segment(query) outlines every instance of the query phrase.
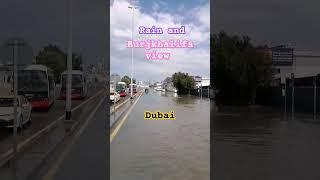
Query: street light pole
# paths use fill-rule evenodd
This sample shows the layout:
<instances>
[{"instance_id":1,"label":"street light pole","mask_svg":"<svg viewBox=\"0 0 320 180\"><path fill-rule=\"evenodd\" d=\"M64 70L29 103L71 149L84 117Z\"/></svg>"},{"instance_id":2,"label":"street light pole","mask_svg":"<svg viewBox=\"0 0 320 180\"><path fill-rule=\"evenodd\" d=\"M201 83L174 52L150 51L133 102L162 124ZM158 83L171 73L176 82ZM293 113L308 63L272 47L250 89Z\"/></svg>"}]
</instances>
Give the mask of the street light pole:
<instances>
[{"instance_id":1,"label":"street light pole","mask_svg":"<svg viewBox=\"0 0 320 180\"><path fill-rule=\"evenodd\" d=\"M71 96L72 74L71 75L72 71L72 0L68 0L68 25L67 23L68 31L68 46L67 65L67 73L66 92L66 110L65 119L66 121L70 121L71 119Z\"/></svg>"},{"instance_id":2,"label":"street light pole","mask_svg":"<svg viewBox=\"0 0 320 180\"><path fill-rule=\"evenodd\" d=\"M131 75L130 84L131 82L130 91L130 98L132 101L133 95L133 70L134 72L133 65L133 47L132 45L131 52ZM132 9L132 40L133 42L134 26L134 9L137 9L136 5L135 7L133 2L131 7L130 5L128 8Z\"/></svg>"},{"instance_id":3,"label":"street light pole","mask_svg":"<svg viewBox=\"0 0 320 180\"><path fill-rule=\"evenodd\" d=\"M131 49L131 69L132 67L131 71L131 75L130 84L131 82L130 89L130 97L132 101L133 95L133 46ZM132 40L133 42L133 38L134 24L134 7L132 7Z\"/></svg>"},{"instance_id":4,"label":"street light pole","mask_svg":"<svg viewBox=\"0 0 320 180\"><path fill-rule=\"evenodd\" d=\"M18 47L17 42L18 41L14 40L14 63L13 61L14 67L14 99L14 153L16 156L17 150L17 118L17 84L18 86L17 79L18 81L17 72L17 59L18 53L17 54Z\"/></svg>"},{"instance_id":5,"label":"street light pole","mask_svg":"<svg viewBox=\"0 0 320 180\"><path fill-rule=\"evenodd\" d=\"M17 103L18 105L17 98L18 94L17 92L18 82L17 84L18 79L17 72L18 72L17 67L18 47L18 43L15 39L14 42L14 56L13 61L14 68L13 66L14 74L14 95L14 121L13 126L14 124L14 130L13 134L14 138L13 146L14 151L13 164L13 170L14 176L16 179L17 157L18 148L17 145L18 141L17 136L17 126L18 122L17 111ZM20 123L22 123L21 121Z\"/></svg>"}]
</instances>

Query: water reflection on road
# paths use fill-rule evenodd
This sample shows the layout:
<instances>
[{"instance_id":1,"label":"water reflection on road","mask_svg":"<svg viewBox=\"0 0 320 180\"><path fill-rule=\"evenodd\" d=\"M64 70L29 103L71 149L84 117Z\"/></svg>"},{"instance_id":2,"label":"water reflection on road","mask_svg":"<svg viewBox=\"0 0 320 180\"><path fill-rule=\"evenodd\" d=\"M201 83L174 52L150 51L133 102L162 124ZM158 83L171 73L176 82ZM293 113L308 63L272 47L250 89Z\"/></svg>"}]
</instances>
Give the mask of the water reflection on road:
<instances>
[{"instance_id":1,"label":"water reflection on road","mask_svg":"<svg viewBox=\"0 0 320 180\"><path fill-rule=\"evenodd\" d=\"M286 117L278 110L260 107L250 108L241 108L229 107L227 108L221 108L213 113L214 127L214 148L213 159L214 169L212 173L215 179L238 180L273 180L316 179L320 179L320 173L318 169L320 162L320 143L319 139L320 135L320 118L314 120L312 115L306 115L296 114L293 120L291 116Z\"/></svg>"},{"instance_id":2,"label":"water reflection on road","mask_svg":"<svg viewBox=\"0 0 320 180\"><path fill-rule=\"evenodd\" d=\"M161 179L173 180L182 179L186 180L191 179L209 180L209 166L210 125L209 127L210 104L209 100L191 96L177 96L176 94L168 92L157 92L150 90L148 94L143 94L134 108L125 124L120 131L110 146L111 156L111 179L115 180L128 179L135 180L152 179L154 180ZM159 111L166 112L174 110L176 119L172 121L151 121L144 120L144 111Z\"/></svg>"}]
</instances>

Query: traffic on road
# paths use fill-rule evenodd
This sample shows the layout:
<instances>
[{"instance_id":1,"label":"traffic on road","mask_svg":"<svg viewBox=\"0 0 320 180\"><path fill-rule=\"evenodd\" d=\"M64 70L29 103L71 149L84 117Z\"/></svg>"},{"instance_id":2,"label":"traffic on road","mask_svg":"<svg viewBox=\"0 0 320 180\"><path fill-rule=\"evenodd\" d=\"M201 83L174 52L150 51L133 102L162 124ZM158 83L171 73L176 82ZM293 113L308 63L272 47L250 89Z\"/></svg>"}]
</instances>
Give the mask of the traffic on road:
<instances>
[{"instance_id":1,"label":"traffic on road","mask_svg":"<svg viewBox=\"0 0 320 180\"><path fill-rule=\"evenodd\" d=\"M17 125L18 129L17 136L18 145L25 144L36 137L43 130L50 126L54 122L64 116L66 103L65 98L66 76L66 72L63 72L60 76L60 83L55 83L52 70L46 66L35 64L33 65L28 65L18 70L18 81L17 114ZM14 127L14 102L12 74L4 77L5 80L0 85L0 164L1 166L7 163L12 154L13 141L14 137L13 131ZM105 82L101 77L98 81L99 75L94 75L95 79L87 79L90 75L78 70L72 72L72 108L81 106L94 96L103 90Z\"/></svg>"}]
</instances>

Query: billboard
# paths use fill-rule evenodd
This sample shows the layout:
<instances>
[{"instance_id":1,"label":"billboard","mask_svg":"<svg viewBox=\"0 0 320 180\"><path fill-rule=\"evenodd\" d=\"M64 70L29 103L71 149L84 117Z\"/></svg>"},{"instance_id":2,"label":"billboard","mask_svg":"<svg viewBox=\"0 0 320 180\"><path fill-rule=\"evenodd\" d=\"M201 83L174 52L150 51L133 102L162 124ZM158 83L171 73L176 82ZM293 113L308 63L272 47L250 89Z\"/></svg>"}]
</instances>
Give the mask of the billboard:
<instances>
[{"instance_id":1,"label":"billboard","mask_svg":"<svg viewBox=\"0 0 320 180\"><path fill-rule=\"evenodd\" d=\"M293 64L294 55L294 51L293 48L288 48L281 46L277 46L279 47L275 47L271 48L272 52L272 62L274 66L292 66Z\"/></svg>"}]
</instances>

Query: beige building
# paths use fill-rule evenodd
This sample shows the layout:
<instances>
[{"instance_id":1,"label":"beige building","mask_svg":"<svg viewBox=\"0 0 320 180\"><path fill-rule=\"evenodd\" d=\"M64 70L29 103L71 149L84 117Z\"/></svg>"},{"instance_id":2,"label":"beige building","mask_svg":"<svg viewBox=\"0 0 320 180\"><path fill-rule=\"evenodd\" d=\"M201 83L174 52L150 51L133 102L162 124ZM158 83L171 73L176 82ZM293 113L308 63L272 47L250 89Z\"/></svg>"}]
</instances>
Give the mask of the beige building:
<instances>
[{"instance_id":1,"label":"beige building","mask_svg":"<svg viewBox=\"0 0 320 180\"><path fill-rule=\"evenodd\" d=\"M275 70L276 68L277 74L273 78L277 79L281 78L281 82L284 82L285 78L290 78L292 73L293 73L296 78L305 77L315 76L320 73L320 53L315 53L308 51L295 51L294 54L293 60L293 64L290 66L274 66Z\"/></svg>"}]
</instances>

